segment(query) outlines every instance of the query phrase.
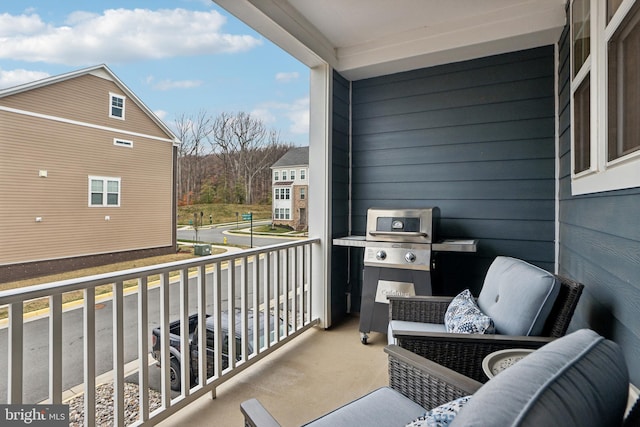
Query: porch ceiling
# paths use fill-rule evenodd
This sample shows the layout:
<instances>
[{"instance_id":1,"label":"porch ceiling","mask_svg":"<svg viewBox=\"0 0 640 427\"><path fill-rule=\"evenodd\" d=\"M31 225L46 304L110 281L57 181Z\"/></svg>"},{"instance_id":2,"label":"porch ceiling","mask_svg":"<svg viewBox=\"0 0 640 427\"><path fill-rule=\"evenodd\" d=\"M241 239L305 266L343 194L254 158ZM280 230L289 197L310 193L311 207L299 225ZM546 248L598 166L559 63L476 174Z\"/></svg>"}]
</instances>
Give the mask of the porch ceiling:
<instances>
[{"instance_id":1,"label":"porch ceiling","mask_svg":"<svg viewBox=\"0 0 640 427\"><path fill-rule=\"evenodd\" d=\"M347 78L355 80L419 68L556 43L565 24L565 0L321 0L213 0L310 67L326 62Z\"/></svg>"}]
</instances>

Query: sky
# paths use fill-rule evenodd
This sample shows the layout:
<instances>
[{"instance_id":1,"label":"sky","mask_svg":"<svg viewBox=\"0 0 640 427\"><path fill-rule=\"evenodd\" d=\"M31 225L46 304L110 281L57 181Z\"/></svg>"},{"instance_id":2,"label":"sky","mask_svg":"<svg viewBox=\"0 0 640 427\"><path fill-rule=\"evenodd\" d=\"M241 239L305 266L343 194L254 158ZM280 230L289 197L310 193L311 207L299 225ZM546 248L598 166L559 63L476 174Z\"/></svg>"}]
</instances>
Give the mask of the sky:
<instances>
[{"instance_id":1,"label":"sky","mask_svg":"<svg viewBox=\"0 0 640 427\"><path fill-rule=\"evenodd\" d=\"M0 89L100 64L106 64L124 84L171 128L175 129L173 123L181 115L194 117L202 111L213 117L223 112L230 113L244 112L262 120L267 128L279 131L281 142L308 146L309 71L307 67L209 0L85 0L0 0Z\"/></svg>"}]
</instances>

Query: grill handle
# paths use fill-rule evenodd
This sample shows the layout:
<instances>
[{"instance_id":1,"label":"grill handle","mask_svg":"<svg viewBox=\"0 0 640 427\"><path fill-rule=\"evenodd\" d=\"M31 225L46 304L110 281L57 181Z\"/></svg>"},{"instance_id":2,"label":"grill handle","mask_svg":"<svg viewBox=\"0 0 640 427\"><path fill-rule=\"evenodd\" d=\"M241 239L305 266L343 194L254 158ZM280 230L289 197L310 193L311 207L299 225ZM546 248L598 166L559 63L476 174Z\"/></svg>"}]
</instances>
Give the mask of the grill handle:
<instances>
[{"instance_id":1,"label":"grill handle","mask_svg":"<svg viewBox=\"0 0 640 427\"><path fill-rule=\"evenodd\" d=\"M427 237L428 235L427 233L419 232L403 232L383 231L369 231L369 234L373 236L383 236L416 237Z\"/></svg>"}]
</instances>

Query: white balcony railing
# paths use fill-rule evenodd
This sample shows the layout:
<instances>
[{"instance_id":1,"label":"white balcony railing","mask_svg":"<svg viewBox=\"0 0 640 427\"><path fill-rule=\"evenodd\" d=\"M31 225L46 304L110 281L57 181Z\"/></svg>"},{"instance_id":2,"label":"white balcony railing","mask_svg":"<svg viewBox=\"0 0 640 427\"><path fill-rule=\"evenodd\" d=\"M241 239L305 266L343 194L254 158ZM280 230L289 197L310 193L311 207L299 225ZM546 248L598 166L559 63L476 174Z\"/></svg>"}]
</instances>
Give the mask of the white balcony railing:
<instances>
[{"instance_id":1,"label":"white balcony railing","mask_svg":"<svg viewBox=\"0 0 640 427\"><path fill-rule=\"evenodd\" d=\"M25 327L28 316L24 304L37 299L48 299L48 377L45 403L56 404L63 403L63 391L68 388L68 374L72 371L67 360L69 343L68 321L63 328L64 316L70 312L63 303L63 296L72 292L82 292L82 325L73 325L81 330L83 366L80 384L84 385L84 425L95 425L96 405L96 378L102 373L97 368L105 358L112 360L113 402L113 419L116 426L125 426L125 365L132 360L137 360L139 418L133 425L154 425L209 392L214 398L216 387L318 322L312 315L311 249L320 239L306 239L295 242L275 245L230 254L216 255L0 292L0 307L8 309L6 404L43 403L25 401L25 371L32 368L25 342ZM181 390L177 395L170 392L170 363L160 363L160 391L163 400L159 409L149 410L151 332L154 327L160 327L160 354L162 362L170 358L169 323L180 320L180 344L182 359L180 366ZM208 362L205 351L198 351L194 361L197 365L197 383L190 387L190 358L183 355L190 345L188 331L189 316L197 313L197 334L198 350L207 340L206 316L213 319L213 337L209 336L209 344L213 344ZM105 322L112 330L107 332L100 317L109 310L97 310L105 302L111 305L110 319ZM97 344L105 340L112 340L111 353L106 355ZM106 298L97 296L96 289L107 285L111 291ZM224 367L222 349L226 346L228 350L228 366ZM223 344L223 326L228 337L236 337ZM130 348L137 348L132 358ZM225 316L225 312L239 314Z\"/></svg>"}]
</instances>

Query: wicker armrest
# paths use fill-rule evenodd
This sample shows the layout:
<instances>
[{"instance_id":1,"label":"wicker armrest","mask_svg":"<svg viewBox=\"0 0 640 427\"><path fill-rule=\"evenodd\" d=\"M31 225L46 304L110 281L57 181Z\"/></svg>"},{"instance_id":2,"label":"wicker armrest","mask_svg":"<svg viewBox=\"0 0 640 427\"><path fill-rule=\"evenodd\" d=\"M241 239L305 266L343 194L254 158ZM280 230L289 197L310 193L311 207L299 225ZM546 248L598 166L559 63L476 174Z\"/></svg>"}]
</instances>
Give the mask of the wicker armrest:
<instances>
[{"instance_id":1,"label":"wicker armrest","mask_svg":"<svg viewBox=\"0 0 640 427\"><path fill-rule=\"evenodd\" d=\"M266 409L262 405L257 399L251 399L241 403L240 407L245 419L244 425L247 427L281 427L280 425Z\"/></svg>"},{"instance_id":2,"label":"wicker armrest","mask_svg":"<svg viewBox=\"0 0 640 427\"><path fill-rule=\"evenodd\" d=\"M384 348L389 357L389 386L396 390L426 409L430 409L460 397L472 394L481 387L481 383L413 353L398 346L391 345Z\"/></svg>"},{"instance_id":3,"label":"wicker armrest","mask_svg":"<svg viewBox=\"0 0 640 427\"><path fill-rule=\"evenodd\" d=\"M390 320L398 320L419 322L426 323L435 323L444 324L444 315L453 297L415 296L417 297L389 297Z\"/></svg>"},{"instance_id":4,"label":"wicker armrest","mask_svg":"<svg viewBox=\"0 0 640 427\"><path fill-rule=\"evenodd\" d=\"M482 369L482 362L485 357L495 351L515 348L538 349L554 339L550 337L467 334L439 333L430 332L400 331L394 330L394 335L399 346L412 352L482 383L489 381Z\"/></svg>"}]
</instances>

